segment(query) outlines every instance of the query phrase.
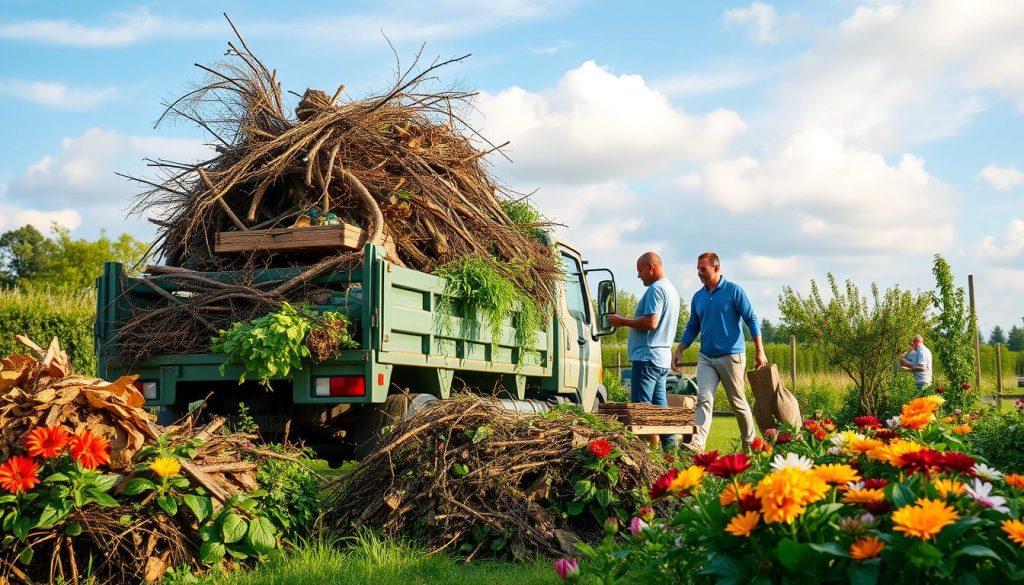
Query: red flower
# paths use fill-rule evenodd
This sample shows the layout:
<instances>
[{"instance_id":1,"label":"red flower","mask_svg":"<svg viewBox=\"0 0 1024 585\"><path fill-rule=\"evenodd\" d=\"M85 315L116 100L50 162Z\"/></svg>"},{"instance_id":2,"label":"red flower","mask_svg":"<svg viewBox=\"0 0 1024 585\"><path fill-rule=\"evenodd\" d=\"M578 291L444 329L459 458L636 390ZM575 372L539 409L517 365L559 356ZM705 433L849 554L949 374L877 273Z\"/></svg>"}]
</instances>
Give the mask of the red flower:
<instances>
[{"instance_id":1,"label":"red flower","mask_svg":"<svg viewBox=\"0 0 1024 585\"><path fill-rule=\"evenodd\" d=\"M881 425L877 417L873 416L859 416L854 419L855 425L862 429L878 429Z\"/></svg>"},{"instance_id":2,"label":"red flower","mask_svg":"<svg viewBox=\"0 0 1024 585\"><path fill-rule=\"evenodd\" d=\"M761 451L771 453L773 447L767 442L758 437L751 442L750 447L751 451Z\"/></svg>"},{"instance_id":3,"label":"red flower","mask_svg":"<svg viewBox=\"0 0 1024 585\"><path fill-rule=\"evenodd\" d=\"M883 478L867 478L863 480L864 489L884 489L888 485L889 481Z\"/></svg>"},{"instance_id":4,"label":"red flower","mask_svg":"<svg viewBox=\"0 0 1024 585\"><path fill-rule=\"evenodd\" d=\"M650 506L644 506L639 508L637 512L637 516L649 523L653 521L655 514L653 508Z\"/></svg>"},{"instance_id":5,"label":"red flower","mask_svg":"<svg viewBox=\"0 0 1024 585\"><path fill-rule=\"evenodd\" d=\"M66 430L62 427L58 426L52 427L44 427L36 428L27 435L26 444L28 454L32 457L50 458L59 456L69 441L69 436Z\"/></svg>"},{"instance_id":6,"label":"red flower","mask_svg":"<svg viewBox=\"0 0 1024 585\"><path fill-rule=\"evenodd\" d=\"M875 433L875 438L887 443L894 439L899 438L900 434L899 430L891 429L877 429Z\"/></svg>"},{"instance_id":7,"label":"red flower","mask_svg":"<svg viewBox=\"0 0 1024 585\"><path fill-rule=\"evenodd\" d=\"M788 432L784 432L779 434L776 440L776 444L783 444L791 442L793 438L792 434Z\"/></svg>"},{"instance_id":8,"label":"red flower","mask_svg":"<svg viewBox=\"0 0 1024 585\"><path fill-rule=\"evenodd\" d=\"M665 457L664 458L667 463L671 464L675 462L675 457L671 455L667 454L663 456Z\"/></svg>"},{"instance_id":9,"label":"red flower","mask_svg":"<svg viewBox=\"0 0 1024 585\"><path fill-rule=\"evenodd\" d=\"M937 387L936 386L935 390L937 393L942 394L945 392L945 387L941 386Z\"/></svg>"},{"instance_id":10,"label":"red flower","mask_svg":"<svg viewBox=\"0 0 1024 585\"><path fill-rule=\"evenodd\" d=\"M803 426L810 432L815 432L818 428L818 422L813 419L807 419L803 421Z\"/></svg>"},{"instance_id":11,"label":"red flower","mask_svg":"<svg viewBox=\"0 0 1024 585\"><path fill-rule=\"evenodd\" d=\"M669 486L678 476L678 469L673 468L657 479L649 490L649 495L651 499L656 499L665 494Z\"/></svg>"},{"instance_id":12,"label":"red flower","mask_svg":"<svg viewBox=\"0 0 1024 585\"><path fill-rule=\"evenodd\" d=\"M923 473L927 474L940 469L943 467L943 454L932 449L921 449L923 450L903 454L899 457L898 464L905 471L911 473Z\"/></svg>"},{"instance_id":13,"label":"red flower","mask_svg":"<svg viewBox=\"0 0 1024 585\"><path fill-rule=\"evenodd\" d=\"M944 471L948 472L953 471L968 475L973 475L971 471L977 461L972 457L963 453L957 452L947 452L942 455L940 463Z\"/></svg>"},{"instance_id":14,"label":"red flower","mask_svg":"<svg viewBox=\"0 0 1024 585\"><path fill-rule=\"evenodd\" d=\"M31 489L40 482L38 475L39 465L29 457L15 456L0 465L0 486L12 493L16 494Z\"/></svg>"},{"instance_id":15,"label":"red flower","mask_svg":"<svg viewBox=\"0 0 1024 585\"><path fill-rule=\"evenodd\" d=\"M88 469L95 469L102 464L108 464L110 460L109 453L109 442L101 436L95 434L90 430L87 429L80 434L73 435L70 442L71 446L71 452L75 459Z\"/></svg>"},{"instance_id":16,"label":"red flower","mask_svg":"<svg viewBox=\"0 0 1024 585\"><path fill-rule=\"evenodd\" d=\"M724 478L729 478L741 473L750 467L749 459L746 454L740 453L724 456L718 459L707 468L707 472L713 475Z\"/></svg>"},{"instance_id":17,"label":"red flower","mask_svg":"<svg viewBox=\"0 0 1024 585\"><path fill-rule=\"evenodd\" d=\"M748 493L736 503L742 512L757 511L761 510L762 506L762 502L757 496L752 493Z\"/></svg>"},{"instance_id":18,"label":"red flower","mask_svg":"<svg viewBox=\"0 0 1024 585\"><path fill-rule=\"evenodd\" d=\"M825 439L827 434L826 430L824 428L820 428L814 432L814 438L820 441Z\"/></svg>"},{"instance_id":19,"label":"red flower","mask_svg":"<svg viewBox=\"0 0 1024 585\"><path fill-rule=\"evenodd\" d=\"M969 390L971 389L971 385L970 384L966 382L962 382L961 384L961 388L964 390Z\"/></svg>"},{"instance_id":20,"label":"red flower","mask_svg":"<svg viewBox=\"0 0 1024 585\"><path fill-rule=\"evenodd\" d=\"M609 455L612 451L612 445L607 440L600 438L590 442L588 449L593 455L599 458L603 458Z\"/></svg>"},{"instance_id":21,"label":"red flower","mask_svg":"<svg viewBox=\"0 0 1024 585\"><path fill-rule=\"evenodd\" d=\"M693 464L702 467L707 468L719 458L719 454L717 450L701 453L693 456Z\"/></svg>"},{"instance_id":22,"label":"red flower","mask_svg":"<svg viewBox=\"0 0 1024 585\"><path fill-rule=\"evenodd\" d=\"M883 500L871 502L864 504L864 508L873 515L879 515L887 513L891 509L891 505L889 501L883 499Z\"/></svg>"}]
</instances>

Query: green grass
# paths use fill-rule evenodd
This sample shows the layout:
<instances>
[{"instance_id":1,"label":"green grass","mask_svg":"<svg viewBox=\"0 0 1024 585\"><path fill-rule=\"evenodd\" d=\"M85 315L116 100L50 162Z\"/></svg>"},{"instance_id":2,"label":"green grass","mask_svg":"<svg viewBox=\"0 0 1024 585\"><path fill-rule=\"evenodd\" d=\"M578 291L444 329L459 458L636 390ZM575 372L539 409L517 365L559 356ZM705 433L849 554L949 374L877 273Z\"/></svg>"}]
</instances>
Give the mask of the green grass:
<instances>
[{"instance_id":1,"label":"green grass","mask_svg":"<svg viewBox=\"0 0 1024 585\"><path fill-rule=\"evenodd\" d=\"M291 584L328 585L362 584L389 585L490 585L505 583L555 585L558 580L550 562L545 560L526 563L479 561L467 563L443 554L427 554L417 547L380 538L367 531L333 546L330 542L315 542L295 550L282 560L265 563L252 570L242 570L208 577L204 582L231 585Z\"/></svg>"},{"instance_id":2,"label":"green grass","mask_svg":"<svg viewBox=\"0 0 1024 585\"><path fill-rule=\"evenodd\" d=\"M710 432L705 446L706 450L717 450L721 453L734 452L739 448L739 444L740 436L738 422L735 417L731 413L727 416L719 416L713 417Z\"/></svg>"}]
</instances>

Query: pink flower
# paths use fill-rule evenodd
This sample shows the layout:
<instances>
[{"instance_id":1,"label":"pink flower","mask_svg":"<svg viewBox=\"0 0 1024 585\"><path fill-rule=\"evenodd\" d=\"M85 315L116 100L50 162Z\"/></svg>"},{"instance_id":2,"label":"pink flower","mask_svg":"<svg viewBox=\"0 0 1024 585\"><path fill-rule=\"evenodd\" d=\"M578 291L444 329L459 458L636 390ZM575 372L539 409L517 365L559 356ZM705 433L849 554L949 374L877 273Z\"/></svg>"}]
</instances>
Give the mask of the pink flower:
<instances>
[{"instance_id":1,"label":"pink flower","mask_svg":"<svg viewBox=\"0 0 1024 585\"><path fill-rule=\"evenodd\" d=\"M637 538L641 537L643 530L648 527L648 524L642 519L638 517L632 517L629 528L632 535Z\"/></svg>"},{"instance_id":2,"label":"pink flower","mask_svg":"<svg viewBox=\"0 0 1024 585\"><path fill-rule=\"evenodd\" d=\"M579 572L579 564L576 558L570 559L562 558L554 562L554 567L558 575L562 580L567 582L571 580L575 580Z\"/></svg>"}]
</instances>

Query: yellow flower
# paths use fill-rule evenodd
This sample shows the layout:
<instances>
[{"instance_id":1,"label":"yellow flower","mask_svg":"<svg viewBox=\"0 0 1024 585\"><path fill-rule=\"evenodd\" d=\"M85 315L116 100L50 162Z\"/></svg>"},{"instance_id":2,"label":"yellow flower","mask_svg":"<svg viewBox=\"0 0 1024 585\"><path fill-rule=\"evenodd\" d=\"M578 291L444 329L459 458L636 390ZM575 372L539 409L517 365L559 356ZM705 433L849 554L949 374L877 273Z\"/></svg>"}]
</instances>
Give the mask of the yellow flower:
<instances>
[{"instance_id":1,"label":"yellow flower","mask_svg":"<svg viewBox=\"0 0 1024 585\"><path fill-rule=\"evenodd\" d=\"M828 484L810 471L795 467L789 467L770 473L759 482L754 493L761 500L765 523L774 523L779 522L792 523L794 519L805 511L807 505L824 498L829 490Z\"/></svg>"},{"instance_id":2,"label":"yellow flower","mask_svg":"<svg viewBox=\"0 0 1024 585\"><path fill-rule=\"evenodd\" d=\"M739 537L748 537L760 521L760 514L756 511L749 511L732 518L724 531Z\"/></svg>"},{"instance_id":3,"label":"yellow flower","mask_svg":"<svg viewBox=\"0 0 1024 585\"><path fill-rule=\"evenodd\" d=\"M946 499L950 494L957 495L963 495L965 492L963 483L949 479L939 479L933 484L941 497Z\"/></svg>"},{"instance_id":4,"label":"yellow flower","mask_svg":"<svg viewBox=\"0 0 1024 585\"><path fill-rule=\"evenodd\" d=\"M884 489L860 489L858 490L850 490L843 494L842 502L846 503L863 505L883 501L885 497Z\"/></svg>"},{"instance_id":5,"label":"yellow flower","mask_svg":"<svg viewBox=\"0 0 1024 585\"><path fill-rule=\"evenodd\" d=\"M753 486L748 483L740 483L736 484L729 484L722 491L719 497L721 505L724 507L734 503L753 493Z\"/></svg>"},{"instance_id":6,"label":"yellow flower","mask_svg":"<svg viewBox=\"0 0 1024 585\"><path fill-rule=\"evenodd\" d=\"M876 557L880 554L884 547L884 543L876 537L870 536L859 540L851 544L849 551L851 558L858 560L862 560Z\"/></svg>"},{"instance_id":7,"label":"yellow flower","mask_svg":"<svg viewBox=\"0 0 1024 585\"><path fill-rule=\"evenodd\" d=\"M1024 489L1024 476L1014 473L1010 474L1006 474L1003 478L1007 485L1019 489Z\"/></svg>"},{"instance_id":8,"label":"yellow flower","mask_svg":"<svg viewBox=\"0 0 1024 585\"><path fill-rule=\"evenodd\" d=\"M946 526L956 521L959 517L955 510L940 500L918 499L915 505L905 506L892 513L892 520L895 526L894 530L902 532L906 535L926 540L930 540Z\"/></svg>"},{"instance_id":9,"label":"yellow flower","mask_svg":"<svg viewBox=\"0 0 1024 585\"><path fill-rule=\"evenodd\" d=\"M953 426L951 430L956 434L961 435L965 435L969 433L973 430L971 426L966 424L962 424Z\"/></svg>"},{"instance_id":10,"label":"yellow flower","mask_svg":"<svg viewBox=\"0 0 1024 585\"><path fill-rule=\"evenodd\" d=\"M850 450L859 454L867 453L874 449L885 445L884 441L872 438L860 438L853 441L849 446Z\"/></svg>"},{"instance_id":11,"label":"yellow flower","mask_svg":"<svg viewBox=\"0 0 1024 585\"><path fill-rule=\"evenodd\" d=\"M1022 547L1024 547L1024 523L1019 520L1011 519L1009 520L1004 520L1001 524L1002 530L1008 535L1010 540L1016 543Z\"/></svg>"},{"instance_id":12,"label":"yellow flower","mask_svg":"<svg viewBox=\"0 0 1024 585\"><path fill-rule=\"evenodd\" d=\"M834 485L844 485L849 482L857 482L861 477L858 472L848 465L844 464L825 464L815 467L811 472L824 482Z\"/></svg>"},{"instance_id":13,"label":"yellow flower","mask_svg":"<svg viewBox=\"0 0 1024 585\"><path fill-rule=\"evenodd\" d=\"M919 451L927 447L912 441L899 439L889 444L883 445L872 450L867 453L868 458L877 461L888 463L894 466L898 466L900 456L907 453Z\"/></svg>"},{"instance_id":14,"label":"yellow flower","mask_svg":"<svg viewBox=\"0 0 1024 585\"><path fill-rule=\"evenodd\" d=\"M162 478L167 478L175 476L180 473L181 466L179 460L173 457L158 457L148 466L152 471Z\"/></svg>"},{"instance_id":15,"label":"yellow flower","mask_svg":"<svg viewBox=\"0 0 1024 585\"><path fill-rule=\"evenodd\" d=\"M704 468L697 466L691 466L685 470L681 471L676 478L669 486L669 489L673 491L683 491L694 487L700 484L705 472Z\"/></svg>"}]
</instances>

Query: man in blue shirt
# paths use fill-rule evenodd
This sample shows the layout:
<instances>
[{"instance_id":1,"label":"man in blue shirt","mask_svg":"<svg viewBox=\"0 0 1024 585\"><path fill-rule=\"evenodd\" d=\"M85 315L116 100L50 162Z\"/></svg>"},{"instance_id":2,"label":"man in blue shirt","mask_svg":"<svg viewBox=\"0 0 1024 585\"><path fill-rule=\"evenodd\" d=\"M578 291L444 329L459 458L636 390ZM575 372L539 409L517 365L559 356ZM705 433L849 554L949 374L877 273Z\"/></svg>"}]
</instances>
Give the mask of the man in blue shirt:
<instances>
[{"instance_id":1,"label":"man in blue shirt","mask_svg":"<svg viewBox=\"0 0 1024 585\"><path fill-rule=\"evenodd\" d=\"M677 290L665 276L661 258L655 252L646 252L636 262L638 276L647 288L637 305L633 318L628 318L618 315L609 315L609 323L615 327L628 327L628 359L632 361L631 401L667 406L666 387L667 374L672 365L671 350L677 325L680 301ZM672 443L672 438L666 438L666 443Z\"/></svg>"},{"instance_id":2,"label":"man in blue shirt","mask_svg":"<svg viewBox=\"0 0 1024 585\"><path fill-rule=\"evenodd\" d=\"M901 360L901 365L911 371L912 371L915 378L915 385L919 391L932 382L932 355L930 349L925 346L922 335L916 334L911 342L911 349Z\"/></svg>"},{"instance_id":3,"label":"man in blue shirt","mask_svg":"<svg viewBox=\"0 0 1024 585\"><path fill-rule=\"evenodd\" d=\"M750 407L746 400L744 378L746 363L745 343L741 322L746 324L753 338L756 350L756 368L767 366L758 320L743 289L721 276L719 257L713 252L706 252L698 257L697 268L698 276L704 286L694 294L688 324L673 355L673 368L679 369L683 352L692 344L699 333L701 338L696 375L698 394L696 416L697 432L690 447L703 452L712 421L712 407L719 382L724 386L732 409L739 422L739 428L744 447L748 446L755 439L755 429Z\"/></svg>"}]
</instances>

